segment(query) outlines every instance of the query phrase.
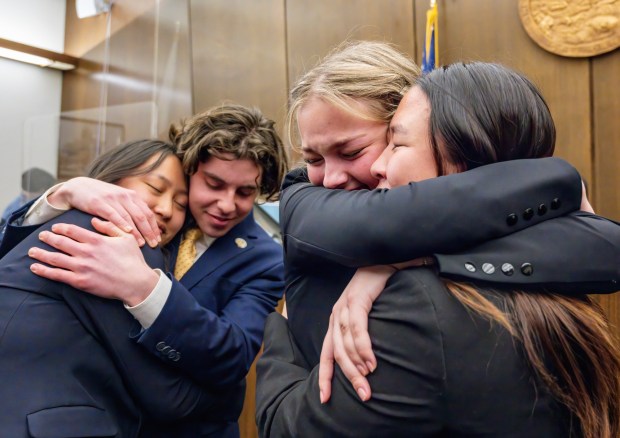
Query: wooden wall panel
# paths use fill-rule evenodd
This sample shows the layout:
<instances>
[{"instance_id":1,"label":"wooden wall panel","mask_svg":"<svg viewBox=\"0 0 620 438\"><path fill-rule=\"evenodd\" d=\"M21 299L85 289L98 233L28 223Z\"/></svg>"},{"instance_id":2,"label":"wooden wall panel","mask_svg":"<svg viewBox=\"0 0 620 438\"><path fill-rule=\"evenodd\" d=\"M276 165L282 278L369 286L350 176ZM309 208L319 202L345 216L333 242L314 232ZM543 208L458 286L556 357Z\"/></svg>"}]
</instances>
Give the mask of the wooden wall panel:
<instances>
[{"instance_id":1,"label":"wooden wall panel","mask_svg":"<svg viewBox=\"0 0 620 438\"><path fill-rule=\"evenodd\" d=\"M616 220L620 222L620 49L592 59L592 73L593 105L592 112L594 131L594 168L595 172L593 181L594 207L598 213Z\"/></svg>"},{"instance_id":2,"label":"wooden wall panel","mask_svg":"<svg viewBox=\"0 0 620 438\"><path fill-rule=\"evenodd\" d=\"M191 0L191 11L194 111L199 112L224 101L230 101L241 104L258 106L269 117L276 121L281 132L282 123L286 109L286 96L288 85L286 79L285 24L284 15L284 0L249 1L245 0Z\"/></svg>"},{"instance_id":3,"label":"wooden wall panel","mask_svg":"<svg viewBox=\"0 0 620 438\"><path fill-rule=\"evenodd\" d=\"M66 7L66 16L65 53L78 57L81 57L104 41L106 37L107 25L107 16L106 14L80 19L77 16L75 4L77 0L67 0ZM149 10L155 8L156 0L118 0L114 2L112 11L114 18L111 28L111 34L115 33Z\"/></svg>"},{"instance_id":4,"label":"wooden wall panel","mask_svg":"<svg viewBox=\"0 0 620 438\"><path fill-rule=\"evenodd\" d=\"M545 97L555 120L558 135L555 155L567 159L578 169L586 180L592 179L589 59L574 59L557 56L542 49L527 35L520 22L518 11L518 0L470 0L466 1L452 0L439 0L439 40L440 64L446 64L457 61L478 61L499 62L524 73L536 83ZM428 1L416 1L417 31L417 61L421 62L422 45L424 40L425 12L428 7Z\"/></svg>"},{"instance_id":5,"label":"wooden wall panel","mask_svg":"<svg viewBox=\"0 0 620 438\"><path fill-rule=\"evenodd\" d=\"M308 70L332 48L346 40L360 40L365 39L387 41L395 44L402 51L414 56L413 26L414 22L412 0L361 1L357 0L287 0L287 9L288 76L290 85L303 73Z\"/></svg>"},{"instance_id":6,"label":"wooden wall panel","mask_svg":"<svg viewBox=\"0 0 620 438\"><path fill-rule=\"evenodd\" d=\"M594 175L592 183L593 205L598 214L620 221L620 82L620 49L615 51L592 59L592 78L593 100L592 111L594 138ZM616 336L620 341L620 298L617 294L597 297L598 301L608 316L615 329Z\"/></svg>"}]
</instances>

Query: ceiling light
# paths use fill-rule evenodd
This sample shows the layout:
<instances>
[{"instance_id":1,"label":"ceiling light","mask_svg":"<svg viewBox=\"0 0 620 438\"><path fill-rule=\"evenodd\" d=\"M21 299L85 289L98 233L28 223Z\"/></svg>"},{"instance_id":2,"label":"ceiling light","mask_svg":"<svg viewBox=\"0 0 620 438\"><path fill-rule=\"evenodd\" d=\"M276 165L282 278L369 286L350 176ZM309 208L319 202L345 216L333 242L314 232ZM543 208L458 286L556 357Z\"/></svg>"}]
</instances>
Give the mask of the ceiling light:
<instances>
[{"instance_id":1,"label":"ceiling light","mask_svg":"<svg viewBox=\"0 0 620 438\"><path fill-rule=\"evenodd\" d=\"M75 69L78 63L78 59L68 55L31 46L13 41L0 38L0 57L6 58L35 65L63 70L70 70Z\"/></svg>"},{"instance_id":2,"label":"ceiling light","mask_svg":"<svg viewBox=\"0 0 620 438\"><path fill-rule=\"evenodd\" d=\"M76 9L77 15L80 19L98 15L100 14L110 12L112 0L76 0Z\"/></svg>"}]
</instances>

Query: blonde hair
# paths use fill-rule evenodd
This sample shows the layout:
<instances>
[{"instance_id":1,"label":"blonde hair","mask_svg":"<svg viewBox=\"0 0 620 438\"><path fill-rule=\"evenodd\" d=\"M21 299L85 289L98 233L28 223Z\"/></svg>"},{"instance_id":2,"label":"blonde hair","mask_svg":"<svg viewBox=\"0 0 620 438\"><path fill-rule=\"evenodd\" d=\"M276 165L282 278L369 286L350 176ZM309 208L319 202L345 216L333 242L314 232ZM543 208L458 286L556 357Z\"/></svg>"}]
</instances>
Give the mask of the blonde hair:
<instances>
[{"instance_id":1,"label":"blonde hair","mask_svg":"<svg viewBox=\"0 0 620 438\"><path fill-rule=\"evenodd\" d=\"M491 321L500 324L518 341L528 364L553 395L576 417L584 438L617 438L620 434L620 351L616 340L611 333L608 321L600 307L587 296L561 296L556 294L515 291L500 294L506 306L502 311L473 286L444 279L445 286L462 304Z\"/></svg>"},{"instance_id":2,"label":"blonde hair","mask_svg":"<svg viewBox=\"0 0 620 438\"><path fill-rule=\"evenodd\" d=\"M408 57L387 42L366 41L346 42L334 49L314 67L300 78L292 88L289 98L289 107L285 130L290 146L298 149L297 114L301 107L312 97L318 97L352 114L364 119L389 123L403 96L414 83L421 72L418 66ZM352 100L366 102L367 112L360 111L359 107L352 105Z\"/></svg>"}]
</instances>

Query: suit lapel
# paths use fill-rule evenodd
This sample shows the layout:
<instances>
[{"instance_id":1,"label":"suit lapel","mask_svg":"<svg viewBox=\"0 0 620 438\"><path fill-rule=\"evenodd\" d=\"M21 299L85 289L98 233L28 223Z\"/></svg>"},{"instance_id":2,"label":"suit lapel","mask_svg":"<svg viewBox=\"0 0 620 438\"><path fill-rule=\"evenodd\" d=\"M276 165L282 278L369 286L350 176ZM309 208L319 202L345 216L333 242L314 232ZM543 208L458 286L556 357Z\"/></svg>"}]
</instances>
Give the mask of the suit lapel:
<instances>
[{"instance_id":1,"label":"suit lapel","mask_svg":"<svg viewBox=\"0 0 620 438\"><path fill-rule=\"evenodd\" d=\"M245 220L229 231L226 235L215 240L211 246L200 257L181 279L181 283L189 290L205 277L209 275L221 266L233 258L251 250L254 246L253 242L256 238L256 234L252 232L253 218L251 213Z\"/></svg>"}]
</instances>

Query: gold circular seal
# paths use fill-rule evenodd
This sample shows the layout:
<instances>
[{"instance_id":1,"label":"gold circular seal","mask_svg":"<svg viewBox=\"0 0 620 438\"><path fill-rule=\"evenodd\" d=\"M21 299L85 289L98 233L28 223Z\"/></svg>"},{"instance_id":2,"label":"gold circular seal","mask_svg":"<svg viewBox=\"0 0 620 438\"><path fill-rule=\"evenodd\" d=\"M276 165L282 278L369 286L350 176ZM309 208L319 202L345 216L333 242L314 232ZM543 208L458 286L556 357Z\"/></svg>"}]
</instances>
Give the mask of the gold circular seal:
<instances>
[{"instance_id":1,"label":"gold circular seal","mask_svg":"<svg viewBox=\"0 0 620 438\"><path fill-rule=\"evenodd\" d=\"M519 12L521 21L528 35L540 46L547 51L560 55L570 57L584 57L593 56L608 52L620 47L620 0L519 0Z\"/></svg>"}]
</instances>

